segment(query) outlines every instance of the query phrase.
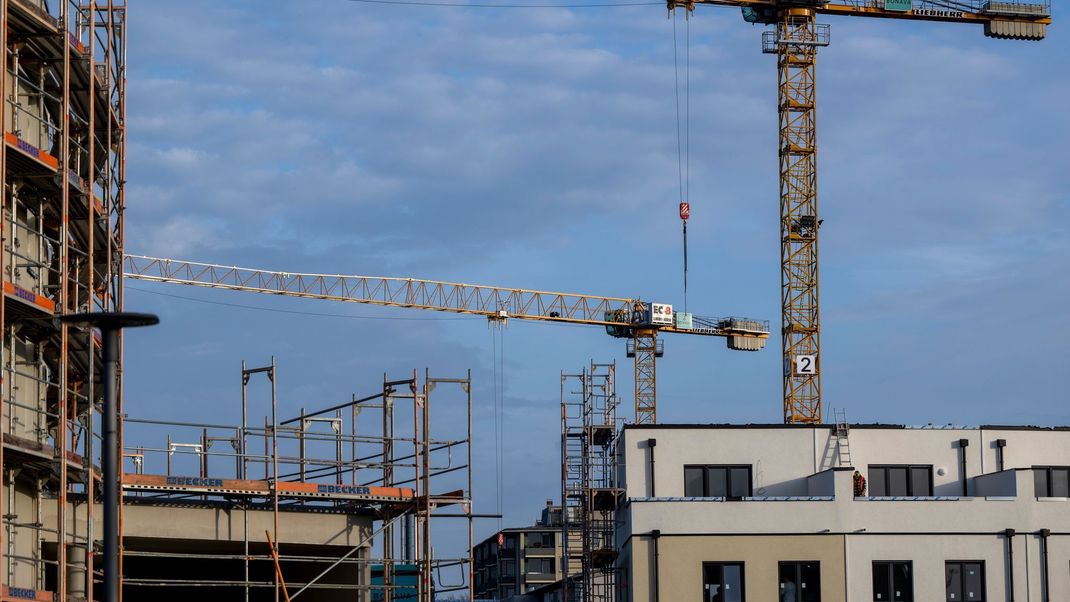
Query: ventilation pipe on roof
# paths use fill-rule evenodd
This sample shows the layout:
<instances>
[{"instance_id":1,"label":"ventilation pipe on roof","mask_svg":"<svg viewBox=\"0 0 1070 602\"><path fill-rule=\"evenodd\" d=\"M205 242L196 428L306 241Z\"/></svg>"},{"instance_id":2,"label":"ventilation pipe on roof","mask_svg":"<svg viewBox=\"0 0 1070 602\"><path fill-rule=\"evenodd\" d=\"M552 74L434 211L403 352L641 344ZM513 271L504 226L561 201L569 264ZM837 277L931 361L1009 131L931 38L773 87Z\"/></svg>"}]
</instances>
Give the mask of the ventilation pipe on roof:
<instances>
[{"instance_id":1,"label":"ventilation pipe on roof","mask_svg":"<svg viewBox=\"0 0 1070 602\"><path fill-rule=\"evenodd\" d=\"M966 449L969 445L969 439L958 439L961 457L962 492L962 496L964 497L968 496L968 484L967 461L967 453Z\"/></svg>"},{"instance_id":2,"label":"ventilation pipe on roof","mask_svg":"<svg viewBox=\"0 0 1070 602\"><path fill-rule=\"evenodd\" d=\"M649 451L650 486L650 497L656 497L655 478L655 448L658 441L654 438L650 438L646 440Z\"/></svg>"}]
</instances>

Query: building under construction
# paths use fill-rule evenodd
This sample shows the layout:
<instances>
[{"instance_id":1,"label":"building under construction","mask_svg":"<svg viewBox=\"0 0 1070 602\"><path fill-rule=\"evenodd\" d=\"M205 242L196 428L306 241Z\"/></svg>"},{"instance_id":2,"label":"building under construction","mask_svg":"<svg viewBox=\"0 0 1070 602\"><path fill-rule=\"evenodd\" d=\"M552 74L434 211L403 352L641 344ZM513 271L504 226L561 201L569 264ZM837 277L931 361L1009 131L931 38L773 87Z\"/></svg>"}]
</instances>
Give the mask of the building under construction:
<instances>
[{"instance_id":1,"label":"building under construction","mask_svg":"<svg viewBox=\"0 0 1070 602\"><path fill-rule=\"evenodd\" d=\"M100 341L89 328L58 323L56 316L93 311L113 311L121 306L121 271L125 168L126 1L78 2L63 0L0 0L0 44L5 69L0 70L0 89L3 95L3 143L0 147L0 163L3 240L0 256L3 382L0 432L3 492L0 496L0 582L2 599L73 600L91 597L88 576L94 573L94 505L75 502L96 497L101 478L91 461L97 454L102 386Z\"/></svg>"},{"instance_id":2,"label":"building under construction","mask_svg":"<svg viewBox=\"0 0 1070 602\"><path fill-rule=\"evenodd\" d=\"M277 370L274 362L264 367L242 367L240 424L213 424L126 419L123 488L123 590L131 599L186 600L208 591L215 600L357 600L367 602L430 602L434 595L459 590L471 595L471 377L445 378L413 373L402 379L384 379L380 390L326 407L280 416L276 394ZM444 554L432 554L432 522L444 522L454 546ZM239 415L236 398L232 414Z\"/></svg>"}]
</instances>

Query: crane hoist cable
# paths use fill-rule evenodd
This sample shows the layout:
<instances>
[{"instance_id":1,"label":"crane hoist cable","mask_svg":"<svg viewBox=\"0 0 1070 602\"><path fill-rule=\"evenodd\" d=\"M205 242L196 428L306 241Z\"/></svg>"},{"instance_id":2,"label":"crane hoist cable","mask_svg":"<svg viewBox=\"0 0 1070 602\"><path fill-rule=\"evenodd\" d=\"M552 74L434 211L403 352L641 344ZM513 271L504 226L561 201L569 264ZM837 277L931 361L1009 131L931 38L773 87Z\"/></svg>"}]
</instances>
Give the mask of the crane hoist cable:
<instances>
[{"instance_id":1,"label":"crane hoist cable","mask_svg":"<svg viewBox=\"0 0 1070 602\"><path fill-rule=\"evenodd\" d=\"M495 502L498 526L499 532L502 527L502 485L501 481L502 469L502 458L500 442L499 382L498 339L499 326L495 325L490 328L492 343L492 405L493 411L492 415L494 427L494 460Z\"/></svg>"},{"instance_id":2,"label":"crane hoist cable","mask_svg":"<svg viewBox=\"0 0 1070 602\"><path fill-rule=\"evenodd\" d=\"M682 225L683 251L683 282L684 310L686 314L688 302L688 268L687 221L690 216L690 54L690 21L688 12L685 8L685 67L683 125L681 128L680 75L678 52L678 32L675 8L672 12L673 27L674 73L676 120L678 171L678 185L680 197L679 212Z\"/></svg>"},{"instance_id":3,"label":"crane hoist cable","mask_svg":"<svg viewBox=\"0 0 1070 602\"><path fill-rule=\"evenodd\" d=\"M680 215L682 223L683 239L683 273L684 295L684 311L687 312L688 259L687 244L687 221L690 216L690 20L688 14L685 10L685 154L685 195L682 202Z\"/></svg>"},{"instance_id":4,"label":"crane hoist cable","mask_svg":"<svg viewBox=\"0 0 1070 602\"><path fill-rule=\"evenodd\" d=\"M492 342L492 371L493 375L492 390L492 399L494 430L494 455L495 497L498 531L502 529L504 503L504 478L505 456L504 452L505 430L505 350L504 325L500 322L496 322L491 325L490 330Z\"/></svg>"},{"instance_id":5,"label":"crane hoist cable","mask_svg":"<svg viewBox=\"0 0 1070 602\"><path fill-rule=\"evenodd\" d=\"M499 485L498 495L499 515L503 515L505 486L504 479L505 456L504 452L505 430L505 387L506 383L505 370L505 348L504 327L497 328L499 336L499 366L498 370L500 391L499 396L499 419L500 423L498 431L499 436L497 453L501 459L499 463L499 473L498 477ZM503 519L499 517L499 523Z\"/></svg>"},{"instance_id":6,"label":"crane hoist cable","mask_svg":"<svg viewBox=\"0 0 1070 602\"><path fill-rule=\"evenodd\" d=\"M690 197L689 183L690 185L690 20L688 15L685 11L685 151L684 155L685 161L685 196L683 200L687 201Z\"/></svg>"}]
</instances>

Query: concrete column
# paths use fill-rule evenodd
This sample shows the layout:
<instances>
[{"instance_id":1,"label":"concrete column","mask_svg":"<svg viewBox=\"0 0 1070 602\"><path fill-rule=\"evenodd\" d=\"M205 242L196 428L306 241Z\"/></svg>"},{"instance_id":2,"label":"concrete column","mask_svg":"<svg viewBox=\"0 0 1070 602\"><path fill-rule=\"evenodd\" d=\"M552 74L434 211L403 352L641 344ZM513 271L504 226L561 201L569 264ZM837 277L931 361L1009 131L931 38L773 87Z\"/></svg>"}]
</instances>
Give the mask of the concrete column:
<instances>
[{"instance_id":1,"label":"concrete column","mask_svg":"<svg viewBox=\"0 0 1070 602\"><path fill-rule=\"evenodd\" d=\"M86 581L86 551L85 547L74 545L68 545L67 550L67 594L68 600L83 600L87 598Z\"/></svg>"}]
</instances>

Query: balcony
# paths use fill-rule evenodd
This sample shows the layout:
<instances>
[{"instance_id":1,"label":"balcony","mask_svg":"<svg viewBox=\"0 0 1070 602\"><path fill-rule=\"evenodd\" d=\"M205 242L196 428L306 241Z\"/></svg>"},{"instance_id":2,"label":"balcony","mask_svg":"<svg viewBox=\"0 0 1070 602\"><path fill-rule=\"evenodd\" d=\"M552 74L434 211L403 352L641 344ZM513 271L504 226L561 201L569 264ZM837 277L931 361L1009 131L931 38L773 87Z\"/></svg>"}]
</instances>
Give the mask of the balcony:
<instances>
[{"instance_id":1,"label":"balcony","mask_svg":"<svg viewBox=\"0 0 1070 602\"><path fill-rule=\"evenodd\" d=\"M534 545L524 547L524 553L526 557L539 556L546 556L551 557L556 555L556 548L552 546L546 546Z\"/></svg>"},{"instance_id":2,"label":"balcony","mask_svg":"<svg viewBox=\"0 0 1070 602\"><path fill-rule=\"evenodd\" d=\"M529 572L524 577L527 584L540 584L551 583L557 580L555 573Z\"/></svg>"},{"instance_id":3,"label":"balcony","mask_svg":"<svg viewBox=\"0 0 1070 602\"><path fill-rule=\"evenodd\" d=\"M768 532L806 534L868 532L995 532L1005 528L1009 516L1019 517L1023 530L1044 528L1051 524L1061 524L1070 508L1070 498L1036 496L1033 469L1017 469L973 477L967 482L969 495L855 497L852 482L853 471L837 470L813 475L810 480L812 496L748 497L740 499L677 497L633 497L626 501L621 515L626 524L625 531L644 533L656 529L666 533L714 533L719 534Z\"/></svg>"}]
</instances>

